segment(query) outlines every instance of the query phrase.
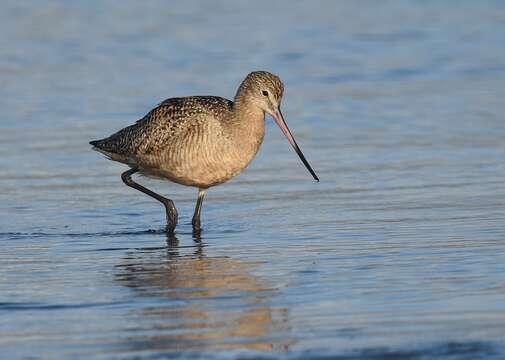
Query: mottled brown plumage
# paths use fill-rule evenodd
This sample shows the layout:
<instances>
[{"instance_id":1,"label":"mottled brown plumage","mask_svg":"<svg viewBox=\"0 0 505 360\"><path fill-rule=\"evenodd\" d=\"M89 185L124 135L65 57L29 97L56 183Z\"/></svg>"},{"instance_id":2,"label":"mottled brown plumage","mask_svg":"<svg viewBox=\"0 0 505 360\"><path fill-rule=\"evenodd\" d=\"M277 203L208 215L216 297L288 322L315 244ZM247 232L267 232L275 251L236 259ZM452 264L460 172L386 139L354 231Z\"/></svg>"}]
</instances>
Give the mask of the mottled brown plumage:
<instances>
[{"instance_id":1,"label":"mottled brown plumage","mask_svg":"<svg viewBox=\"0 0 505 360\"><path fill-rule=\"evenodd\" d=\"M222 98L207 96L197 97L173 98L164 101L137 122L94 144L96 148L114 160L122 162L139 169L140 172L148 176L161 177L186 185L207 188L221 182L226 181L229 172L224 169L219 172L214 170L207 175L199 174L198 169L203 166L212 167L225 160L225 152L232 147L231 135L227 132L233 111L233 102Z\"/></svg>"},{"instance_id":2,"label":"mottled brown plumage","mask_svg":"<svg viewBox=\"0 0 505 360\"><path fill-rule=\"evenodd\" d=\"M240 85L233 102L224 98L212 96L196 96L166 99L136 123L121 130L107 138L91 142L95 149L101 152L113 160L128 164L132 170L122 175L126 184L146 193L164 203L167 208L167 218L174 217L172 213L169 217L169 212L176 209L171 201L151 192L131 180L131 174L139 172L147 176L166 179L181 184L200 188L199 199L193 220L194 227L199 229L199 215L205 189L222 183L239 174L253 159L263 141L265 125L264 120L265 111L273 116L315 178L317 178L301 153L285 124L279 109L284 89L281 80L275 75L262 71L250 73ZM176 226L168 218L171 231Z\"/></svg>"}]
</instances>

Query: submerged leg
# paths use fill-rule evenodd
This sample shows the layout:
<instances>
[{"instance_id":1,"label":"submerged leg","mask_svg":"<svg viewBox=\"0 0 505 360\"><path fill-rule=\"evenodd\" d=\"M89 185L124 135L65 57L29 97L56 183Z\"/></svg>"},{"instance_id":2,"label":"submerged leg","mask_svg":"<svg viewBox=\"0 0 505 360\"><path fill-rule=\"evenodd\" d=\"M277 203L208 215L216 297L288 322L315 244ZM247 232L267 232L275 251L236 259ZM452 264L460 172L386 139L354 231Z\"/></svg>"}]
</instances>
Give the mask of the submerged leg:
<instances>
[{"instance_id":1,"label":"submerged leg","mask_svg":"<svg viewBox=\"0 0 505 360\"><path fill-rule=\"evenodd\" d=\"M200 217L201 209L206 190L204 189L199 189L199 193L196 205L194 214L192 219L193 231L199 232L201 230L200 223Z\"/></svg>"},{"instance_id":2,"label":"submerged leg","mask_svg":"<svg viewBox=\"0 0 505 360\"><path fill-rule=\"evenodd\" d=\"M167 228L167 232L171 234L173 233L177 224L178 216L177 211L174 205L173 201L158 194L152 191L133 181L131 177L134 173L138 172L138 169L131 169L125 172L120 176L125 184L142 192L150 196L159 201L164 205L166 210Z\"/></svg>"}]
</instances>

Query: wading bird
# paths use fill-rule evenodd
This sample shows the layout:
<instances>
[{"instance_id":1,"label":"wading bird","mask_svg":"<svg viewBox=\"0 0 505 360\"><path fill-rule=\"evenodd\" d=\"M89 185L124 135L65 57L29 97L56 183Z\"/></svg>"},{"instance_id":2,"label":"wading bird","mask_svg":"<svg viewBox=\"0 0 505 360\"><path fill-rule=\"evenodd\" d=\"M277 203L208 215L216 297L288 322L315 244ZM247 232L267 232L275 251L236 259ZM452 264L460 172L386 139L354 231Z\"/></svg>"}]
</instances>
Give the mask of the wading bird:
<instances>
[{"instance_id":1,"label":"wading bird","mask_svg":"<svg viewBox=\"0 0 505 360\"><path fill-rule=\"evenodd\" d=\"M279 77L266 71L258 71L248 74L239 87L233 101L214 96L192 96L166 99L134 124L123 129L104 139L90 142L94 149L104 154L112 160L126 164L131 168L120 175L124 183L158 200L166 207L167 232L173 234L179 217L173 201L160 195L133 181L132 175L138 173L151 177L164 179L184 185L196 187L199 191L192 222L194 232L200 232L200 216L203 199L207 189L225 182L243 171L255 156L264 138L265 124L265 112L271 115L315 180L320 181L302 153L282 116L280 108L284 87Z\"/></svg>"}]
</instances>

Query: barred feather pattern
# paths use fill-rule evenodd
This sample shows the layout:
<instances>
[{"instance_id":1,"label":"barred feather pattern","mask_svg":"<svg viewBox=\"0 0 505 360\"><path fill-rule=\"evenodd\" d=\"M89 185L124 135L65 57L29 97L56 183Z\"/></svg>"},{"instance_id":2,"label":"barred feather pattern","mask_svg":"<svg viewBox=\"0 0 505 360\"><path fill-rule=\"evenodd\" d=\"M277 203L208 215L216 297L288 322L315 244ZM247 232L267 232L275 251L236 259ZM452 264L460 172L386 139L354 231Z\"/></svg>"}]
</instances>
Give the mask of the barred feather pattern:
<instances>
[{"instance_id":1,"label":"barred feather pattern","mask_svg":"<svg viewBox=\"0 0 505 360\"><path fill-rule=\"evenodd\" d=\"M255 72L248 75L239 88L235 97L235 102L217 96L193 96L166 99L134 124L123 129L104 139L90 142L94 148L113 160L127 164L147 176L167 179L185 185L198 187L204 189L224 182L240 173L254 158L263 140L265 111L258 105L267 100L262 93L262 89L269 88L273 101L280 104L283 91L283 85L279 78L267 72Z\"/></svg>"}]
</instances>

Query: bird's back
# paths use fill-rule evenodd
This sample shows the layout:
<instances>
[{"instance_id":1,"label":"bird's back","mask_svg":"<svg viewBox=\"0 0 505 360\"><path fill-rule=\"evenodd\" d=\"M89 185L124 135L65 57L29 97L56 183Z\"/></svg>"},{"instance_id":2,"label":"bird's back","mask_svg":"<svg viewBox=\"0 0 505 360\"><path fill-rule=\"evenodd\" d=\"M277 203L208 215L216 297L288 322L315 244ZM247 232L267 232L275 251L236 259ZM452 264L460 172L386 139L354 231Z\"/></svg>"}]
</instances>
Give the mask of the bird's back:
<instances>
[{"instance_id":1,"label":"bird's back","mask_svg":"<svg viewBox=\"0 0 505 360\"><path fill-rule=\"evenodd\" d=\"M115 156L114 160L121 161L117 158L125 158L158 155L165 151L170 144L195 135L201 127L212 127L214 132L222 131L221 123L229 119L232 109L233 103L229 100L220 97L208 96L192 96L166 99L134 124L124 128L106 138L89 142L95 148L109 156Z\"/></svg>"}]
</instances>

